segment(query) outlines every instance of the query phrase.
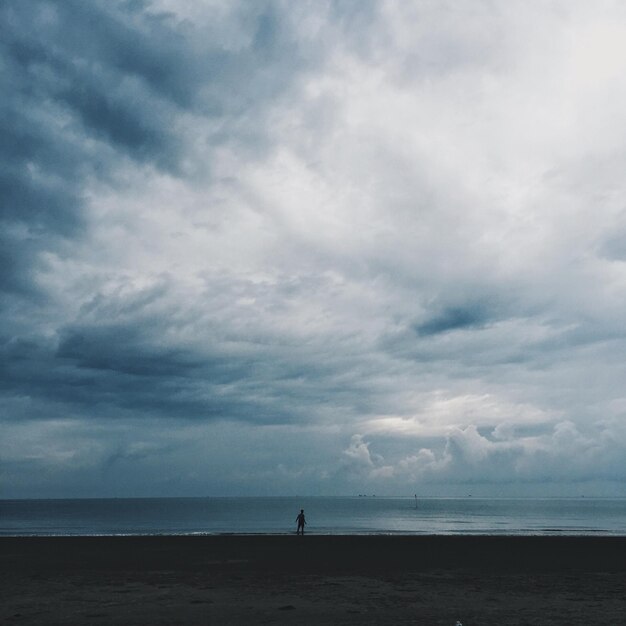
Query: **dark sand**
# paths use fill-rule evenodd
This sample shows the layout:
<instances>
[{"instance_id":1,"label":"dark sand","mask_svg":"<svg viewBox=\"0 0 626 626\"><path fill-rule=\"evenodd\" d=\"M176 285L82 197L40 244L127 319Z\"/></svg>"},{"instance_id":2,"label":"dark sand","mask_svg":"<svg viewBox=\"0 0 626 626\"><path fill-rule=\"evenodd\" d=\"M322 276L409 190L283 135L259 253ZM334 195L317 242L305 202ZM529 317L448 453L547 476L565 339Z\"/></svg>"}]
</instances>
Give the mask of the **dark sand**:
<instances>
[{"instance_id":1,"label":"dark sand","mask_svg":"<svg viewBox=\"0 0 626 626\"><path fill-rule=\"evenodd\" d=\"M13 624L291 624L305 625L380 624L416 624L453 626L458 618L464 625L626 625L626 537L532 537L236 536L214 537L23 538L0 538L0 623Z\"/></svg>"}]
</instances>

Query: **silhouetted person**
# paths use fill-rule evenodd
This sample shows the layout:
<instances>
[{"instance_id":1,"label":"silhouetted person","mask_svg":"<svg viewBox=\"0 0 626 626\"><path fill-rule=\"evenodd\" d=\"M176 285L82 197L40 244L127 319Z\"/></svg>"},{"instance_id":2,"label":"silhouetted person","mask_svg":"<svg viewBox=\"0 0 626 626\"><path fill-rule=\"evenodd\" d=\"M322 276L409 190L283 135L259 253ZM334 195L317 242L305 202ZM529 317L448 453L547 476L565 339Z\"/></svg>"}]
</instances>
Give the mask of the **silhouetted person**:
<instances>
[{"instance_id":1,"label":"silhouetted person","mask_svg":"<svg viewBox=\"0 0 626 626\"><path fill-rule=\"evenodd\" d=\"M300 512L296 519L297 525L297 534L304 534L304 527L306 523L305 517L303 508Z\"/></svg>"}]
</instances>

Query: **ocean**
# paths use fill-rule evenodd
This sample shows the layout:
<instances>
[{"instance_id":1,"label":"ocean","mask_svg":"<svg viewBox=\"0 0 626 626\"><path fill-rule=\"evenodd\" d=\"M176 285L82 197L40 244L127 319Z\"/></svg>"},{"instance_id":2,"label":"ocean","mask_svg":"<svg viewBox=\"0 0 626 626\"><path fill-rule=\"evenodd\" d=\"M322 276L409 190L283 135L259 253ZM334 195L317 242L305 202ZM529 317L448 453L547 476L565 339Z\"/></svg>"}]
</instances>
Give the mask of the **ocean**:
<instances>
[{"instance_id":1,"label":"ocean","mask_svg":"<svg viewBox=\"0 0 626 626\"><path fill-rule=\"evenodd\" d=\"M59 499L49 500L0 500L0 536L167 535L222 534L281 534L295 532L295 519L301 508L305 510L307 522L306 532L314 534L423 534L544 535L626 535L626 499L597 498L547 499L425 498L416 500L411 497L208 497L198 498Z\"/></svg>"}]
</instances>

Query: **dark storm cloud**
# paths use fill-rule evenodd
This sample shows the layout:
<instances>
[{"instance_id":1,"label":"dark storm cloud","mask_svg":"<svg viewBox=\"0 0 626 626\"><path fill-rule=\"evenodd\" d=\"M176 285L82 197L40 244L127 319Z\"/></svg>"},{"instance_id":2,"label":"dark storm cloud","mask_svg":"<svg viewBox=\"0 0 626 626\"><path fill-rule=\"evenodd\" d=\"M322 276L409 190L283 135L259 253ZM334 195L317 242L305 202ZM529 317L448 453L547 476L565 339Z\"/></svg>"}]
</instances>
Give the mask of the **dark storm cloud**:
<instances>
[{"instance_id":1,"label":"dark storm cloud","mask_svg":"<svg viewBox=\"0 0 626 626\"><path fill-rule=\"evenodd\" d=\"M89 370L101 370L141 377L182 376L200 364L191 360L183 350L168 350L163 347L147 344L139 327L102 324L94 327L66 329L62 334L60 342L55 354L55 358L73 363L79 368Z\"/></svg>"},{"instance_id":2,"label":"dark storm cloud","mask_svg":"<svg viewBox=\"0 0 626 626\"><path fill-rule=\"evenodd\" d=\"M174 172L180 170L181 138L175 127L176 115L183 110L222 118L221 141L226 137L228 120L254 108L259 112L265 99L288 86L288 67L297 64L295 53L285 54L289 45L281 35L279 19L269 6L261 6L253 14L244 16L254 34L251 44L234 51L204 41L202 48L185 38L190 26L177 24L170 15L148 13L149 3L94 3L42 1L4 3L0 9L0 55L2 59L0 118L0 217L4 241L1 286L8 291L28 290L30 270L43 250L58 251L62 241L79 236L83 227L82 194L86 177L106 179L122 156ZM284 72L264 70L260 57L270 64L281 58ZM240 127L240 131L250 136L254 131Z\"/></svg>"},{"instance_id":3,"label":"dark storm cloud","mask_svg":"<svg viewBox=\"0 0 626 626\"><path fill-rule=\"evenodd\" d=\"M65 406L69 412L86 410L90 416L127 416L130 410L134 416L162 416L191 419L230 418L261 422L269 420L286 419L275 406L269 414L263 410L263 394L253 389L238 389L237 393L228 392L232 387L248 378L255 365L250 359L164 347L136 326L100 324L92 327L77 327L64 330L58 347L44 342L14 340L3 346L0 369L2 373L2 388L10 395L22 395Z\"/></svg>"},{"instance_id":4,"label":"dark storm cloud","mask_svg":"<svg viewBox=\"0 0 626 626\"><path fill-rule=\"evenodd\" d=\"M481 327L494 319L492 312L483 304L477 303L463 306L452 306L444 309L426 321L416 325L415 329L418 334L424 336L435 335L455 330L472 329Z\"/></svg>"},{"instance_id":5,"label":"dark storm cloud","mask_svg":"<svg viewBox=\"0 0 626 626\"><path fill-rule=\"evenodd\" d=\"M322 347L302 347L274 337L269 330L256 329L243 333L239 325L250 323L232 302L242 286L233 281L232 285L220 284L216 287L216 308L230 311L229 322L212 317L211 310L205 320L194 325L195 311L185 311L172 300L171 285L167 283L132 296L98 297L82 307L82 315L91 321L62 326L53 337L5 338L0 348L1 387L9 398L27 397L91 416L167 417L194 420L232 419L255 423L290 423L305 418L311 406L353 406L359 404L358 380L337 380L337 375L345 366L340 357L329 358ZM192 327L198 338L193 342L176 340L177 322ZM273 297L257 287L256 294L260 299Z\"/></svg>"},{"instance_id":6,"label":"dark storm cloud","mask_svg":"<svg viewBox=\"0 0 626 626\"><path fill-rule=\"evenodd\" d=\"M216 145L237 138L253 147L264 142L257 118L268 100L289 86L290 74L300 61L271 3L259 3L252 12L234 9L224 24L214 23L213 32L203 35L170 14L153 12L149 2L91 2L42 0L4 3L0 9L1 100L0 105L0 288L2 292L2 386L6 392L75 406L113 407L188 416L240 416L263 420L282 412L275 407L265 415L262 398L231 400L223 389L261 366L251 358L164 346L156 334L168 324L157 320L151 335L141 325L145 319L78 325L60 324L54 337L41 335L34 317L28 329L27 317L52 296L36 275L45 266L44 255L50 252L64 258L86 234L84 189L88 180L110 181L122 158L181 175L180 162L185 131L176 126L181 113L220 120L209 140ZM248 33L248 41L228 49L229 27ZM127 315L147 304L125 302Z\"/></svg>"}]
</instances>

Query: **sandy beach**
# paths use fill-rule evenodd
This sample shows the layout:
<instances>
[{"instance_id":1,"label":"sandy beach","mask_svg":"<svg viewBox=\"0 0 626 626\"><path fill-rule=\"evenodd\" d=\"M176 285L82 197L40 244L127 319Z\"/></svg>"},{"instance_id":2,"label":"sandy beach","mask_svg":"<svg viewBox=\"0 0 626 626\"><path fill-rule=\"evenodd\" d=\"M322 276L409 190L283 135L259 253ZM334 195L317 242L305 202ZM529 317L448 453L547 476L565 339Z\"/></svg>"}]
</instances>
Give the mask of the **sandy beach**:
<instances>
[{"instance_id":1,"label":"sandy beach","mask_svg":"<svg viewBox=\"0 0 626 626\"><path fill-rule=\"evenodd\" d=\"M453 626L458 619L465 625L624 624L626 577L626 537L551 537L335 536L190 536L178 537L0 538L1 590L0 622L10 624L339 624L427 624Z\"/></svg>"}]
</instances>

